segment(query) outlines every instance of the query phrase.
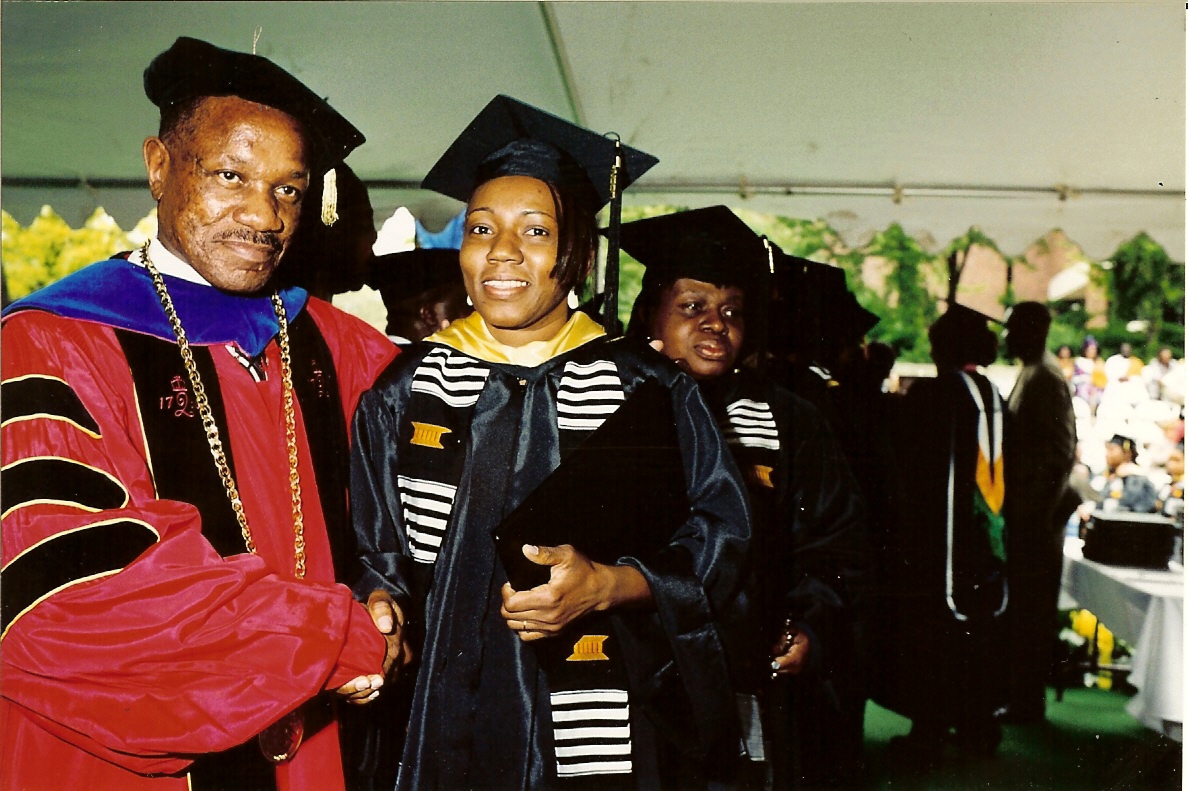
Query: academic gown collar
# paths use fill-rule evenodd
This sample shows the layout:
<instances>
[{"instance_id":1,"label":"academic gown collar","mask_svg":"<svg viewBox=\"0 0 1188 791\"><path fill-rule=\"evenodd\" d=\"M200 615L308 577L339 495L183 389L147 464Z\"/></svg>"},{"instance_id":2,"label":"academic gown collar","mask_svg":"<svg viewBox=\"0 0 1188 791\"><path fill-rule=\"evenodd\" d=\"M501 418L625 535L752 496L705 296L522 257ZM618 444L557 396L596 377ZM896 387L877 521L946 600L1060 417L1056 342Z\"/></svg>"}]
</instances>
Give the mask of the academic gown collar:
<instances>
[{"instance_id":1,"label":"academic gown collar","mask_svg":"<svg viewBox=\"0 0 1188 791\"><path fill-rule=\"evenodd\" d=\"M559 332L551 340L534 342L521 347L509 347L495 340L477 311L464 319L451 323L449 327L426 338L427 342L441 343L485 362L508 364L523 367L534 367L605 335L604 330L588 316L580 311L573 314Z\"/></svg>"},{"instance_id":2,"label":"academic gown collar","mask_svg":"<svg viewBox=\"0 0 1188 791\"><path fill-rule=\"evenodd\" d=\"M120 256L88 266L9 305L3 312L4 317L23 310L42 310L59 316L92 322L145 334L171 341L175 338L147 270ZM213 345L234 342L249 356L258 356L280 329L268 294L249 296L230 294L208 285L162 274L188 340L192 345ZM288 287L280 291L289 323L295 319L307 302L308 292L298 287Z\"/></svg>"}]
</instances>

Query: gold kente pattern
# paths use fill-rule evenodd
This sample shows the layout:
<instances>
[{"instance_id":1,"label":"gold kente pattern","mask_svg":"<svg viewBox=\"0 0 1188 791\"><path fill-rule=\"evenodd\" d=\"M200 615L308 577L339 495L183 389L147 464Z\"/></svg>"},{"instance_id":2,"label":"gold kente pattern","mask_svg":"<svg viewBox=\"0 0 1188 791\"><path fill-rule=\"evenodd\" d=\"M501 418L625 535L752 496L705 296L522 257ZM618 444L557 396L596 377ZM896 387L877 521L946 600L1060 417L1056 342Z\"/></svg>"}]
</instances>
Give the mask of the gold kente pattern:
<instances>
[{"instance_id":1,"label":"gold kente pattern","mask_svg":"<svg viewBox=\"0 0 1188 791\"><path fill-rule=\"evenodd\" d=\"M566 661L576 662L583 661L609 661L609 657L603 652L603 645L608 636L604 635L584 635L574 644L573 653Z\"/></svg>"},{"instance_id":2,"label":"gold kente pattern","mask_svg":"<svg viewBox=\"0 0 1188 791\"><path fill-rule=\"evenodd\" d=\"M755 464L752 469L752 477L761 485L767 488L775 488L771 476L773 468L769 466Z\"/></svg>"},{"instance_id":3,"label":"gold kente pattern","mask_svg":"<svg viewBox=\"0 0 1188 791\"><path fill-rule=\"evenodd\" d=\"M445 434L452 433L452 430L442 426L412 421L413 435L410 440L410 444L435 449L445 449L440 438Z\"/></svg>"}]
</instances>

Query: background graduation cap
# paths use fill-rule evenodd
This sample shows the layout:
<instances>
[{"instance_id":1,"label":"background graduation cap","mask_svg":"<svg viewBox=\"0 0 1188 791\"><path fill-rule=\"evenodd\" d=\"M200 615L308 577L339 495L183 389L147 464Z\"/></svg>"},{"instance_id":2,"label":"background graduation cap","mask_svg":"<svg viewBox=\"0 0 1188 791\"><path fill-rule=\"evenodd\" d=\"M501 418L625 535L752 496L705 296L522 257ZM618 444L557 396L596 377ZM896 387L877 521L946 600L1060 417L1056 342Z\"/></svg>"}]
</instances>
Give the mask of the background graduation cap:
<instances>
[{"instance_id":1,"label":"background graduation cap","mask_svg":"<svg viewBox=\"0 0 1188 791\"><path fill-rule=\"evenodd\" d=\"M367 285L397 300L414 296L442 285L462 282L458 250L446 248L418 248L406 251L379 255L374 258Z\"/></svg>"},{"instance_id":2,"label":"background graduation cap","mask_svg":"<svg viewBox=\"0 0 1188 791\"><path fill-rule=\"evenodd\" d=\"M1120 434L1114 434L1111 438L1107 440L1107 444L1115 445L1123 449L1123 451L1130 453L1132 460L1137 461L1138 455L1138 448L1136 442L1130 438Z\"/></svg>"},{"instance_id":3,"label":"background graduation cap","mask_svg":"<svg viewBox=\"0 0 1188 791\"><path fill-rule=\"evenodd\" d=\"M931 326L928 331L933 356L939 365L973 362L979 365L988 365L993 362L997 354L998 335L988 327L988 323L1000 324L1000 321L976 310L955 302L949 302L946 311Z\"/></svg>"},{"instance_id":4,"label":"background graduation cap","mask_svg":"<svg viewBox=\"0 0 1188 791\"><path fill-rule=\"evenodd\" d=\"M841 268L790 255L773 244L773 303L771 337L773 349L786 353L794 351L809 356L804 362L818 362L827 346L841 339L852 337L855 325L862 326L877 318L862 309L847 288L845 274Z\"/></svg>"},{"instance_id":5,"label":"background graduation cap","mask_svg":"<svg viewBox=\"0 0 1188 791\"><path fill-rule=\"evenodd\" d=\"M504 95L498 95L484 108L449 147L423 180L421 187L467 202L476 187L496 177L514 175L529 176L557 185L571 187L587 195L595 211L610 202L611 212L604 305L604 325L611 331L617 310L618 262L618 231L622 191L658 162L657 158L605 136L597 134L556 116Z\"/></svg>"},{"instance_id":6,"label":"background graduation cap","mask_svg":"<svg viewBox=\"0 0 1188 791\"><path fill-rule=\"evenodd\" d=\"M298 120L304 128L309 149L309 164L313 174L323 176L326 183L323 190L323 221L330 226L336 219L333 168L365 140L364 135L326 101L282 68L262 56L223 49L203 41L187 37L179 37L170 48L156 56L145 70L143 80L146 96L163 114L198 97L234 96L278 109Z\"/></svg>"}]
</instances>

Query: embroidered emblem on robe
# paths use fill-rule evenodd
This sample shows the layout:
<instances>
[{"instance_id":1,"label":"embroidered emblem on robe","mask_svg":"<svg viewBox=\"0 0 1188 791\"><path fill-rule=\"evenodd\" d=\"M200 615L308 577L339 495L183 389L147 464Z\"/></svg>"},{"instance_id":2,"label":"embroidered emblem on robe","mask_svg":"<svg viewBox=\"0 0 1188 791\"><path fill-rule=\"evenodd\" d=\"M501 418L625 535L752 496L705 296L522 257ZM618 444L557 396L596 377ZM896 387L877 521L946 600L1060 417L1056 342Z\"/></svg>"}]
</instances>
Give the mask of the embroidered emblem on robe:
<instances>
[{"instance_id":1,"label":"embroidered emblem on robe","mask_svg":"<svg viewBox=\"0 0 1188 791\"><path fill-rule=\"evenodd\" d=\"M411 444L429 448L444 449L440 439L444 434L453 433L451 429L436 425L412 421L414 431L410 440Z\"/></svg>"},{"instance_id":2,"label":"embroidered emblem on robe","mask_svg":"<svg viewBox=\"0 0 1188 791\"><path fill-rule=\"evenodd\" d=\"M769 466L756 464L751 468L751 477L759 484L767 488L775 488L771 478L773 468Z\"/></svg>"},{"instance_id":3,"label":"embroidered emblem on robe","mask_svg":"<svg viewBox=\"0 0 1188 791\"><path fill-rule=\"evenodd\" d=\"M574 644L573 653L566 661L576 662L583 661L609 661L609 657L603 652L603 645L608 636L604 635L584 635Z\"/></svg>"}]
</instances>

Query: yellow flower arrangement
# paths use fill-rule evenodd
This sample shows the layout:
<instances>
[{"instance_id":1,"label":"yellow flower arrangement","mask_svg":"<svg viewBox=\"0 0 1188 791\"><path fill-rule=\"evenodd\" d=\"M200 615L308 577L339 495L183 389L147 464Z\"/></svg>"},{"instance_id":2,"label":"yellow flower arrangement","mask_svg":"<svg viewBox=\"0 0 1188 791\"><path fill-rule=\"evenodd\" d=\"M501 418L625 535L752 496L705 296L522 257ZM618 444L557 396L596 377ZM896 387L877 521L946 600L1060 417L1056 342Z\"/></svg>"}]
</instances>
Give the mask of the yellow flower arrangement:
<instances>
[{"instance_id":1,"label":"yellow flower arrangement","mask_svg":"<svg viewBox=\"0 0 1188 791\"><path fill-rule=\"evenodd\" d=\"M1108 664L1112 662L1115 643L1114 635L1104 624L1100 624L1096 616L1087 609L1070 611L1071 628L1074 632L1087 640L1093 639L1096 628L1096 641L1099 663ZM1102 671L1098 673L1097 685L1103 689L1110 689L1113 681L1111 673L1107 671Z\"/></svg>"}]
</instances>

